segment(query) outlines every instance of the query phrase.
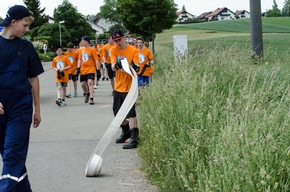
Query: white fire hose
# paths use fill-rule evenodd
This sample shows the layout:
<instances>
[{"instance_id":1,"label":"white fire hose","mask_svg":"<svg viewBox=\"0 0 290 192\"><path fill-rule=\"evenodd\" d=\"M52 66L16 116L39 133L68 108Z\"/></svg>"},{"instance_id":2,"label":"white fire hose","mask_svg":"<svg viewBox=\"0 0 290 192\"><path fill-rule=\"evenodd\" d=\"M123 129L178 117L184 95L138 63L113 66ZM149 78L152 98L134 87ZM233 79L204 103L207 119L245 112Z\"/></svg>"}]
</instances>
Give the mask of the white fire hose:
<instances>
[{"instance_id":1,"label":"white fire hose","mask_svg":"<svg viewBox=\"0 0 290 192\"><path fill-rule=\"evenodd\" d=\"M88 162L87 163L85 173L87 177L92 177L100 175L102 162L103 160L101 156L104 151L108 145L126 117L126 116L136 101L138 96L138 77L135 71L132 67L130 67L128 62L126 58L121 60L122 65L122 69L132 77L132 83L129 91L121 107L108 128L104 134L100 141L94 150Z\"/></svg>"}]
</instances>

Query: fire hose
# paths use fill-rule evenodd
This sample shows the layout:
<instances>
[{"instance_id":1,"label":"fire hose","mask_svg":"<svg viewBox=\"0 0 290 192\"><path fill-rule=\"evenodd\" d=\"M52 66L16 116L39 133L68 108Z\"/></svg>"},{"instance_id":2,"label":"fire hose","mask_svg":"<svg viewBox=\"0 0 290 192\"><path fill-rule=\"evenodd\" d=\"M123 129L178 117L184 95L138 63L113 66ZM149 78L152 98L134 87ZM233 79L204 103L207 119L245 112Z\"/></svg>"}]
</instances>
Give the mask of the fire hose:
<instances>
[{"instance_id":1,"label":"fire hose","mask_svg":"<svg viewBox=\"0 0 290 192\"><path fill-rule=\"evenodd\" d=\"M102 162L103 160L101 156L110 142L120 126L126 117L128 113L136 101L138 96L138 77L135 71L132 67L130 67L128 62L126 58L121 60L122 68L123 70L132 77L132 83L128 93L121 107L111 123L101 139L94 150L88 162L87 163L85 171L86 176L89 177L97 176L100 175Z\"/></svg>"}]
</instances>

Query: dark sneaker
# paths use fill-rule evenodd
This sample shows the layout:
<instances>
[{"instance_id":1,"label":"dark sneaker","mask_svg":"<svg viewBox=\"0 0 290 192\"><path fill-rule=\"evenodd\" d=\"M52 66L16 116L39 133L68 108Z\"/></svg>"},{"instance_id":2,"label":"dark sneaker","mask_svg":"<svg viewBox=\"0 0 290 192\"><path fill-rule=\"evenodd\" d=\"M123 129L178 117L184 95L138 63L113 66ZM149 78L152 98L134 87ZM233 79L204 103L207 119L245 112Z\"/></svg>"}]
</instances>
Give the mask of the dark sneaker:
<instances>
[{"instance_id":1,"label":"dark sneaker","mask_svg":"<svg viewBox=\"0 0 290 192\"><path fill-rule=\"evenodd\" d=\"M89 99L89 96L91 95L87 94L84 101L86 103L88 103Z\"/></svg>"},{"instance_id":2,"label":"dark sneaker","mask_svg":"<svg viewBox=\"0 0 290 192\"><path fill-rule=\"evenodd\" d=\"M94 105L94 98L90 98L90 102L89 103L90 105Z\"/></svg>"},{"instance_id":3,"label":"dark sneaker","mask_svg":"<svg viewBox=\"0 0 290 192\"><path fill-rule=\"evenodd\" d=\"M61 106L61 100L57 99L56 98L55 103L59 106Z\"/></svg>"}]
</instances>

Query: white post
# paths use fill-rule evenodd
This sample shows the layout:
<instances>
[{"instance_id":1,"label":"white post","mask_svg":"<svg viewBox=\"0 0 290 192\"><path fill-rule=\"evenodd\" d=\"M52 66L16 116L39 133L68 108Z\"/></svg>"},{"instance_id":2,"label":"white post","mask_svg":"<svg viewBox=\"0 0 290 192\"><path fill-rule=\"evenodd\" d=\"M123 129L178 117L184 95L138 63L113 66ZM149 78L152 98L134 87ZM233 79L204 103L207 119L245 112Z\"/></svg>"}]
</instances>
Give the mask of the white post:
<instances>
[{"instance_id":1,"label":"white post","mask_svg":"<svg viewBox=\"0 0 290 192\"><path fill-rule=\"evenodd\" d=\"M180 61L187 58L188 51L188 48L187 35L174 35L173 37L173 41L174 53L175 61L177 61L182 62Z\"/></svg>"},{"instance_id":2,"label":"white post","mask_svg":"<svg viewBox=\"0 0 290 192\"><path fill-rule=\"evenodd\" d=\"M62 48L62 43L61 30L61 24L65 22L66 21L61 21L59 22L59 26L60 40L60 45Z\"/></svg>"}]
</instances>

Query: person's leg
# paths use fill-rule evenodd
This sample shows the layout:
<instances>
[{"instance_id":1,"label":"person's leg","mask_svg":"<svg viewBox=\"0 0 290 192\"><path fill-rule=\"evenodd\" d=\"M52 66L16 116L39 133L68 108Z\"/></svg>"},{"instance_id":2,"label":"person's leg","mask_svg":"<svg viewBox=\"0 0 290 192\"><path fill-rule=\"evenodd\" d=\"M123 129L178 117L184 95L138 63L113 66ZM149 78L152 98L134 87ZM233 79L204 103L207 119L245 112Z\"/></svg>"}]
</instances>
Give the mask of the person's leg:
<instances>
[{"instance_id":1,"label":"person's leg","mask_svg":"<svg viewBox=\"0 0 290 192\"><path fill-rule=\"evenodd\" d=\"M80 78L80 83L83 90L83 96L86 98L89 93L88 89L87 80L87 75L81 75Z\"/></svg>"},{"instance_id":2,"label":"person's leg","mask_svg":"<svg viewBox=\"0 0 290 192\"><path fill-rule=\"evenodd\" d=\"M55 103L59 106L61 106L61 101L62 97L61 93L62 95L61 88L62 90L61 83L56 82L58 83L56 83L57 89L57 100L56 98Z\"/></svg>"},{"instance_id":3,"label":"person's leg","mask_svg":"<svg viewBox=\"0 0 290 192\"><path fill-rule=\"evenodd\" d=\"M62 83L62 90L63 94L62 103L61 101L62 106L66 106L67 104L65 101L66 90L67 84L68 83Z\"/></svg>"},{"instance_id":4,"label":"person's leg","mask_svg":"<svg viewBox=\"0 0 290 192\"><path fill-rule=\"evenodd\" d=\"M120 109L125 98L125 94L115 91L113 95L113 113L115 117ZM127 139L131 137L129 123L127 120L124 120L122 123L121 127L122 129L121 135L116 139L115 143L124 143Z\"/></svg>"},{"instance_id":5,"label":"person's leg","mask_svg":"<svg viewBox=\"0 0 290 192\"><path fill-rule=\"evenodd\" d=\"M66 94L66 97L70 98L71 97L71 93L72 81L72 76L73 75L69 74L69 79L67 87L67 90L68 94Z\"/></svg>"},{"instance_id":6,"label":"person's leg","mask_svg":"<svg viewBox=\"0 0 290 192\"><path fill-rule=\"evenodd\" d=\"M88 84L89 90L90 96L89 94L90 104L93 105L94 103L94 82L95 74L88 74Z\"/></svg>"},{"instance_id":7,"label":"person's leg","mask_svg":"<svg viewBox=\"0 0 290 192\"><path fill-rule=\"evenodd\" d=\"M72 78L74 90L74 97L77 97L78 96L77 91L77 83L78 77L76 75L72 75Z\"/></svg>"},{"instance_id":8,"label":"person's leg","mask_svg":"<svg viewBox=\"0 0 290 192\"><path fill-rule=\"evenodd\" d=\"M128 144L123 145L123 149L130 149L137 148L137 146L139 142L139 132L137 120L136 115L135 105L134 104L127 116L129 117L130 135L131 133L130 142L129 140Z\"/></svg>"},{"instance_id":9,"label":"person's leg","mask_svg":"<svg viewBox=\"0 0 290 192\"><path fill-rule=\"evenodd\" d=\"M111 64L106 64L106 67L109 79L111 84L112 90L114 90L114 72L111 67Z\"/></svg>"},{"instance_id":10,"label":"person's leg","mask_svg":"<svg viewBox=\"0 0 290 192\"><path fill-rule=\"evenodd\" d=\"M17 105L21 107L11 109L6 108L5 114L9 117L5 127L3 127L3 122L1 119L1 129L5 128L5 136L2 155L3 166L2 175L0 179L0 191L3 192L17 191L26 192L31 192L30 184L28 180L26 167L25 164L27 155L28 147L29 140L30 128L32 121L32 98L30 93L21 93L23 96L17 97L17 101L12 101L18 103ZM1 135L3 132L1 130Z\"/></svg>"}]
</instances>

